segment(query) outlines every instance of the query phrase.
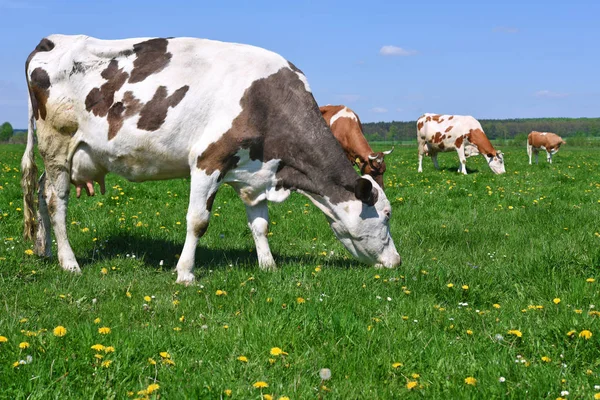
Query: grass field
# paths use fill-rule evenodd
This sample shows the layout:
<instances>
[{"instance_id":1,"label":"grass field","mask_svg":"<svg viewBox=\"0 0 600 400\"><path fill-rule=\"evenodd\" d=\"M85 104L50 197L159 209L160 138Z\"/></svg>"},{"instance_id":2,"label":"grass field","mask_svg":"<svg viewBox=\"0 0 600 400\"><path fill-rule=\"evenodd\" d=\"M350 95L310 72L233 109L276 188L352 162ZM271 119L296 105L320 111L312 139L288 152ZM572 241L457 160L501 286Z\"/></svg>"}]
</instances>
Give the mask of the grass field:
<instances>
[{"instance_id":1,"label":"grass field","mask_svg":"<svg viewBox=\"0 0 600 400\"><path fill-rule=\"evenodd\" d=\"M418 175L416 148L399 148L389 157L386 190L393 207L391 230L404 264L395 270L377 270L354 261L333 236L323 215L301 195L294 194L283 204L271 204L271 248L280 269L270 273L259 271L242 203L230 188L223 186L216 199L209 229L198 248L195 286L176 285L173 269L184 242L189 181L185 180L132 184L109 174L107 195L71 200L68 219L70 240L84 272L79 276L62 271L55 260L44 261L29 254L32 244L22 242L22 208L19 166L23 146L1 146L0 159L0 398L219 398L260 399L261 395L294 399L477 398L600 398L600 305L600 151L565 146L548 166L542 153L539 165L528 166L525 148L504 148L507 174L495 177L481 156L467 160L469 176L457 175L458 157L453 153L439 155L441 171L435 171L429 158L424 160L424 173ZM323 381L318 374L323 367L331 370L331 378ZM265 382L269 387L255 388L256 382Z\"/></svg>"}]
</instances>

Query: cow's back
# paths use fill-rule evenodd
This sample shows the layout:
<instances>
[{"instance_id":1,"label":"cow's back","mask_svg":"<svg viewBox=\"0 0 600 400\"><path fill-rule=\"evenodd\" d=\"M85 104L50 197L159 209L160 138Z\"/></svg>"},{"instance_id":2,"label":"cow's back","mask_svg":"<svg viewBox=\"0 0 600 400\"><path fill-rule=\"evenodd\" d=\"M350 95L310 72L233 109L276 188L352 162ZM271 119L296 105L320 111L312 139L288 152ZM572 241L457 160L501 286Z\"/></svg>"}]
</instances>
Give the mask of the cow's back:
<instances>
[{"instance_id":1,"label":"cow's back","mask_svg":"<svg viewBox=\"0 0 600 400\"><path fill-rule=\"evenodd\" d=\"M359 117L354 111L343 105L328 105L320 107L321 114L331 129L333 134L341 145L350 160L353 161L357 157L365 159L372 153L371 149L363 134L362 127Z\"/></svg>"}]
</instances>

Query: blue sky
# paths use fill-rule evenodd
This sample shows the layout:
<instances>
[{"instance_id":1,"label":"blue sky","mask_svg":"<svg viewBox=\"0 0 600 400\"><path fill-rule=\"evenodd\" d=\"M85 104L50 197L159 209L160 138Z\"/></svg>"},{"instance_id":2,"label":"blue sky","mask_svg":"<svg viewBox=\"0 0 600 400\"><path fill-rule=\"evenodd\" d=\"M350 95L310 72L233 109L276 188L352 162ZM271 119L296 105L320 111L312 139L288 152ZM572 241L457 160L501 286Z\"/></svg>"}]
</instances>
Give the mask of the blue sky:
<instances>
[{"instance_id":1,"label":"blue sky","mask_svg":"<svg viewBox=\"0 0 600 400\"><path fill-rule=\"evenodd\" d=\"M7 120L19 129L27 126L27 96L23 63L41 38L53 33L84 34L105 39L154 36L191 36L251 44L279 52L305 72L318 104L346 104L355 110L364 122L400 120L414 120L424 112L467 114L481 118L559 117L600 117L600 55L598 41L600 37L600 0L543 1L363 1L235 1L73 0L0 0L0 35L3 39L0 49L0 123Z\"/></svg>"}]
</instances>

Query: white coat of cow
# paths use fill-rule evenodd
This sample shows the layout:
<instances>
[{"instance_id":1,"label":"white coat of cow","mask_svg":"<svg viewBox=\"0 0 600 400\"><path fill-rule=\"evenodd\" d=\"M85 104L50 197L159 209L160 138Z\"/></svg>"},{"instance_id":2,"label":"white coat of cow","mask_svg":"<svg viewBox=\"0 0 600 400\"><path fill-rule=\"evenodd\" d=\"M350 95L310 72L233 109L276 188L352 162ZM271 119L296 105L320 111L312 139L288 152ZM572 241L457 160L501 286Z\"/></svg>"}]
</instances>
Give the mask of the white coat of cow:
<instances>
[{"instance_id":1,"label":"white coat of cow","mask_svg":"<svg viewBox=\"0 0 600 400\"><path fill-rule=\"evenodd\" d=\"M283 201L293 189L305 194L326 216L335 235L354 256L367 263L393 268L401 261L389 231L391 207L383 191L370 176L359 177L323 119L303 73L278 54L253 46L190 38L142 38L107 41L84 36L51 35L41 41L26 62L27 81L30 94L30 117L27 148L22 160L25 213L25 238L35 238L35 253L50 256L50 225L55 232L60 266L72 272L80 269L67 237L66 216L71 182L81 189L93 181L102 183L106 172L115 173L135 182L192 176L185 244L176 268L179 282L191 282L197 240L207 230L213 199L220 185L226 182L235 189L246 206L248 221L256 246L260 268L269 269L276 266L267 241L268 223L267 201ZM33 155L33 122L37 125L38 146L45 165L45 172L40 180L39 208L36 219L33 199L37 174Z\"/></svg>"},{"instance_id":2,"label":"white coat of cow","mask_svg":"<svg viewBox=\"0 0 600 400\"><path fill-rule=\"evenodd\" d=\"M422 172L422 163L423 155L430 155L436 169L439 169L437 158L438 152L457 151L460 161L458 172L467 175L466 164L466 158L481 153L485 157L490 168L494 173L499 174L505 173L504 158L502 152L495 150L493 146L485 134L479 122L473 116L445 115L426 113L417 120L418 162L418 172Z\"/></svg>"}]
</instances>

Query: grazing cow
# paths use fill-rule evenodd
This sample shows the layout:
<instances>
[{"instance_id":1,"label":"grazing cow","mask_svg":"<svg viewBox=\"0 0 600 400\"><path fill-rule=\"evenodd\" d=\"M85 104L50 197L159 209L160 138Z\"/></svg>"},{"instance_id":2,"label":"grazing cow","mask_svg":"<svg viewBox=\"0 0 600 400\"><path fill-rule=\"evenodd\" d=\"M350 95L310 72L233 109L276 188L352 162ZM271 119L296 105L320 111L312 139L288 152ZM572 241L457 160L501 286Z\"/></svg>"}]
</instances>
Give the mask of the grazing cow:
<instances>
[{"instance_id":1,"label":"grazing cow","mask_svg":"<svg viewBox=\"0 0 600 400\"><path fill-rule=\"evenodd\" d=\"M350 161L358 166L362 175L367 174L372 176L379 185L383 188L383 175L386 170L386 166L384 157L392 152L393 148L391 150L382 152L373 152L366 139L363 134L362 126L359 117L355 112L343 105L334 106L330 105L320 107L320 110L325 120L330 127L334 135L341 145Z\"/></svg>"},{"instance_id":2,"label":"grazing cow","mask_svg":"<svg viewBox=\"0 0 600 400\"><path fill-rule=\"evenodd\" d=\"M532 131L528 136L527 147L527 151L529 158L529 164L532 165L532 153L535 153L536 165L538 162L539 149L544 149L547 153L547 159L548 163L552 164L552 155L558 152L561 145L566 143L561 137L556 134L548 132L542 132Z\"/></svg>"},{"instance_id":3,"label":"grazing cow","mask_svg":"<svg viewBox=\"0 0 600 400\"><path fill-rule=\"evenodd\" d=\"M388 267L399 265L401 260L389 232L390 204L380 186L369 176L359 177L323 119L303 73L280 55L253 46L190 38L145 38L117 40L101 40L85 36L52 35L43 39L27 59L26 70L30 98L28 144L22 161L25 214L24 237L35 240L35 253L50 256L51 240L49 228L52 224L56 238L59 262L64 270L80 271L67 237L66 216L71 182L79 187L90 187L93 180L102 183L106 173L113 172L135 182L191 177L186 240L177 265L178 282L192 282L196 244L208 227L211 208L217 191L222 183L231 184L246 206L248 223L256 245L259 267L271 270L275 265L267 240L268 226L267 200L283 201L293 189L307 196L326 216L335 235L354 256L367 263ZM40 179L39 210L36 219L33 199L36 181L33 128L36 121L38 146L45 165L45 172Z\"/></svg>"},{"instance_id":4,"label":"grazing cow","mask_svg":"<svg viewBox=\"0 0 600 400\"><path fill-rule=\"evenodd\" d=\"M443 115L426 113L417 120L417 134L419 158L418 163L418 172L422 172L422 163L423 155L430 155L436 169L440 169L437 162L437 153L456 150L461 164L458 171L466 175L466 158L480 153L484 155L492 171L497 174L505 173L504 159L501 151L496 151L484 132L479 122L471 116Z\"/></svg>"}]
</instances>

